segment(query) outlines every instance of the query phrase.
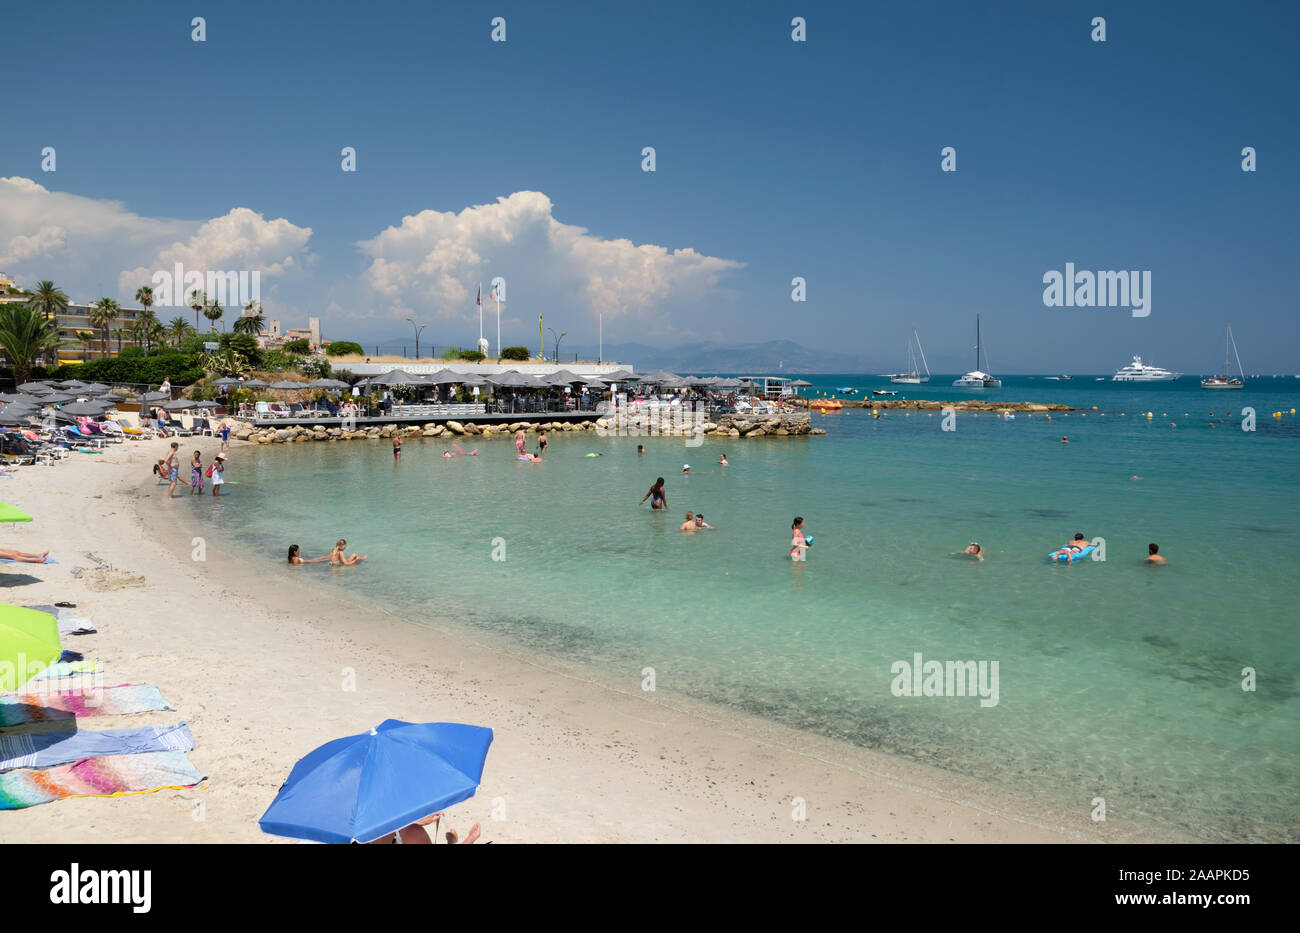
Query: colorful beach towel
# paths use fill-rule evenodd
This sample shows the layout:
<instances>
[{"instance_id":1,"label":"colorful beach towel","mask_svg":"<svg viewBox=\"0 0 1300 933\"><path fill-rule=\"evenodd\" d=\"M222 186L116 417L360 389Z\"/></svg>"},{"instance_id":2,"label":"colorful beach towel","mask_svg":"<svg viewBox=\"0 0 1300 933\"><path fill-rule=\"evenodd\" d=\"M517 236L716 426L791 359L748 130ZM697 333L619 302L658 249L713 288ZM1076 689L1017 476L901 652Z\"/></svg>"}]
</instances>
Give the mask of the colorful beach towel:
<instances>
[{"instance_id":1,"label":"colorful beach towel","mask_svg":"<svg viewBox=\"0 0 1300 933\"><path fill-rule=\"evenodd\" d=\"M191 788L205 780L183 751L164 751L140 754L114 755L92 758L41 770L19 770L0 774L0 811L25 808L69 797L110 796L150 793L158 790Z\"/></svg>"},{"instance_id":2,"label":"colorful beach towel","mask_svg":"<svg viewBox=\"0 0 1300 933\"><path fill-rule=\"evenodd\" d=\"M73 689L54 692L31 692L0 695L0 727L36 722L56 721L106 715L119 715L171 709L156 686L144 684L138 685L125 684L87 691Z\"/></svg>"},{"instance_id":3,"label":"colorful beach towel","mask_svg":"<svg viewBox=\"0 0 1300 933\"><path fill-rule=\"evenodd\" d=\"M102 662L97 659L86 659L72 662L57 662L48 666L44 669L30 678L29 682L39 679L52 677L57 678L66 677L81 674L94 674L102 671Z\"/></svg>"},{"instance_id":4,"label":"colorful beach towel","mask_svg":"<svg viewBox=\"0 0 1300 933\"><path fill-rule=\"evenodd\" d=\"M194 740L186 723L168 726L141 727L115 730L35 733L0 735L0 772L23 768L47 768L95 757L173 750L188 751L194 747Z\"/></svg>"}]
</instances>

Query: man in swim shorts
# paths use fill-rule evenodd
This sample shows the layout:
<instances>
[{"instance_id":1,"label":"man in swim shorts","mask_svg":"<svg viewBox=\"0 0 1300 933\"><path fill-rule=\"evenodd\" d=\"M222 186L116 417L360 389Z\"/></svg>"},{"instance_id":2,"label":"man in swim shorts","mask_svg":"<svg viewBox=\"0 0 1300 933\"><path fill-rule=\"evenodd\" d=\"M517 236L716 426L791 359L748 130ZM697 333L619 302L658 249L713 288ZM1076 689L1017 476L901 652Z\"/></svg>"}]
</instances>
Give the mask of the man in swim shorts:
<instances>
[{"instance_id":1,"label":"man in swim shorts","mask_svg":"<svg viewBox=\"0 0 1300 933\"><path fill-rule=\"evenodd\" d=\"M1056 551L1051 556L1053 560L1060 556L1065 556L1071 560L1078 555L1091 544L1082 533L1076 533L1073 540L1069 542Z\"/></svg>"},{"instance_id":2,"label":"man in swim shorts","mask_svg":"<svg viewBox=\"0 0 1300 933\"><path fill-rule=\"evenodd\" d=\"M402 443L402 438L400 434L395 434L392 439L393 455L395 460L400 460Z\"/></svg>"},{"instance_id":3,"label":"man in swim shorts","mask_svg":"<svg viewBox=\"0 0 1300 933\"><path fill-rule=\"evenodd\" d=\"M171 442L170 449L164 462L164 468L165 478L170 482L168 497L173 498L176 485L179 480L179 471L178 454L179 442Z\"/></svg>"}]
</instances>

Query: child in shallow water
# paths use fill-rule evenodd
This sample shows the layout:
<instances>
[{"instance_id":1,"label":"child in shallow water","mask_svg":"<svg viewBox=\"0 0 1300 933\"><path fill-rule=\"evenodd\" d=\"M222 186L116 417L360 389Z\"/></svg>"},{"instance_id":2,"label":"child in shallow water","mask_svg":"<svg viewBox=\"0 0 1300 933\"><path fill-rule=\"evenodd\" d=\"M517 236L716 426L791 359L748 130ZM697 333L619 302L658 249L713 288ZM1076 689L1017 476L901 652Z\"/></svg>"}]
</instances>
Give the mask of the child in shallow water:
<instances>
[{"instance_id":1,"label":"child in shallow water","mask_svg":"<svg viewBox=\"0 0 1300 933\"><path fill-rule=\"evenodd\" d=\"M204 472L201 460L201 453L198 449L193 452L191 463L191 496L197 493L202 494Z\"/></svg>"}]
</instances>

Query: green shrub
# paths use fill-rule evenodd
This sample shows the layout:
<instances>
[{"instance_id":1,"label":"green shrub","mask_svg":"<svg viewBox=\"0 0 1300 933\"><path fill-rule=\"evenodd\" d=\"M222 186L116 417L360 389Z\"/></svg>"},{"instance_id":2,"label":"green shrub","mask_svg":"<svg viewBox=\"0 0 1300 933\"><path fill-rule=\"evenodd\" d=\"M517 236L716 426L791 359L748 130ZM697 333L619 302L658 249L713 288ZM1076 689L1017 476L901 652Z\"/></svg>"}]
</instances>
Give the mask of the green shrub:
<instances>
[{"instance_id":1,"label":"green shrub","mask_svg":"<svg viewBox=\"0 0 1300 933\"><path fill-rule=\"evenodd\" d=\"M258 368L264 371L274 372L278 373L293 369L297 366L298 359L279 349L272 349L261 352L261 364Z\"/></svg>"},{"instance_id":2,"label":"green shrub","mask_svg":"<svg viewBox=\"0 0 1300 933\"><path fill-rule=\"evenodd\" d=\"M261 369L263 352L253 336L241 333L228 332L221 334L218 340L220 351L236 351L246 360L252 369Z\"/></svg>"},{"instance_id":3,"label":"green shrub","mask_svg":"<svg viewBox=\"0 0 1300 933\"><path fill-rule=\"evenodd\" d=\"M480 362L485 358L485 354L476 350L465 350L460 352L459 359L472 362Z\"/></svg>"},{"instance_id":4,"label":"green shrub","mask_svg":"<svg viewBox=\"0 0 1300 933\"><path fill-rule=\"evenodd\" d=\"M129 346L122 349L119 355L120 359L144 358L147 354L144 348L137 346Z\"/></svg>"},{"instance_id":5,"label":"green shrub","mask_svg":"<svg viewBox=\"0 0 1300 933\"><path fill-rule=\"evenodd\" d=\"M152 384L159 384L167 377L174 386L191 385L205 376L201 363L201 354L170 352L156 356L107 358L84 363L63 365L47 372L46 377L58 381L77 379L87 382Z\"/></svg>"},{"instance_id":6,"label":"green shrub","mask_svg":"<svg viewBox=\"0 0 1300 933\"><path fill-rule=\"evenodd\" d=\"M330 344L326 347L325 351L328 356L355 355L364 355L364 351L360 344L350 341L337 341Z\"/></svg>"},{"instance_id":7,"label":"green shrub","mask_svg":"<svg viewBox=\"0 0 1300 933\"><path fill-rule=\"evenodd\" d=\"M306 339L295 339L285 343L282 348L284 352L296 355L308 355L311 351L310 342Z\"/></svg>"},{"instance_id":8,"label":"green shrub","mask_svg":"<svg viewBox=\"0 0 1300 933\"><path fill-rule=\"evenodd\" d=\"M530 352L528 348L521 346L514 346L505 348L501 351L500 358L505 360L520 361L526 361L530 359Z\"/></svg>"}]
</instances>

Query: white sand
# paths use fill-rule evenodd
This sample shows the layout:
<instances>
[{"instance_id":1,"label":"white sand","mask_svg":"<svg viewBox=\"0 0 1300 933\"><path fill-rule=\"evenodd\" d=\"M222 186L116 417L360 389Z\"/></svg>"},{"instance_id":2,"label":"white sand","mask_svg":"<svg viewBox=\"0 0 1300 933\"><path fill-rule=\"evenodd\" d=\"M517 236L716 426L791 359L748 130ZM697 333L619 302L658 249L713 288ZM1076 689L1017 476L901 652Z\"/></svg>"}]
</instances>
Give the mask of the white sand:
<instances>
[{"instance_id":1,"label":"white sand","mask_svg":"<svg viewBox=\"0 0 1300 933\"><path fill-rule=\"evenodd\" d=\"M545 661L518 657L442 631L410 625L316 588L284 586L282 567L272 572L211 542L204 562L193 561L176 519L191 503L170 501L149 474L166 441L118 444L101 455L78 454L54 467L28 467L0 483L0 498L37 517L31 524L0 530L0 545L31 551L51 550L59 565L2 565L0 599L19 606L69 600L98 625L99 634L66 637L63 644L106 663L104 684L156 684L177 712L87 719L81 727L97 729L186 721L197 740L190 757L208 778L201 788L125 797L70 799L0 815L0 842L271 842L256 824L296 760L329 739L362 731L390 717L410 721L457 721L490 726L496 733L478 796L452 808L450 824L462 832L481 821L484 839L506 842L905 842L1176 841L1178 837L1114 819L1093 824L1086 799L1071 813L1056 812L963 778L685 701L664 692L615 691L561 671ZM95 568L87 552L146 582L140 586L100 591L70 573L76 567ZM182 452L200 448L209 461L217 442L205 438L182 440ZM794 797L806 800L807 820L791 819ZM237 479L240 444L234 443L231 479ZM229 487L226 508L237 508L238 489ZM355 671L355 691L343 689L348 669Z\"/></svg>"}]
</instances>

